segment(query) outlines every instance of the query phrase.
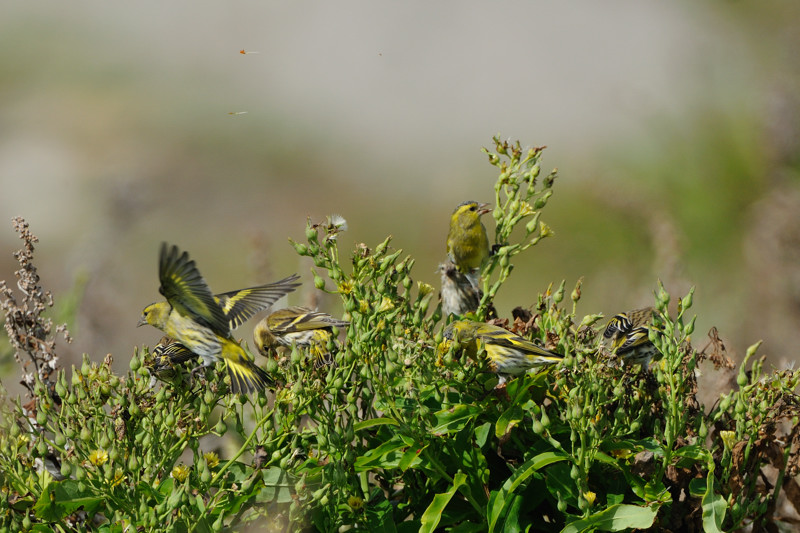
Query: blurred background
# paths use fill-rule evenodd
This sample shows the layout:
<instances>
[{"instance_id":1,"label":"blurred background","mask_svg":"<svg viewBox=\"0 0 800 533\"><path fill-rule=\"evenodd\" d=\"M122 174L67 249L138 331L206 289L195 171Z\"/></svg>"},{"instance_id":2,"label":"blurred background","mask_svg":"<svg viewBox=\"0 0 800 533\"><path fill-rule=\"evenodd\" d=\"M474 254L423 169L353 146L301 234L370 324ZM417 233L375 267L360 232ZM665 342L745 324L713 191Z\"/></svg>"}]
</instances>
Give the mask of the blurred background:
<instances>
[{"instance_id":1,"label":"blurred background","mask_svg":"<svg viewBox=\"0 0 800 533\"><path fill-rule=\"evenodd\" d=\"M306 217L318 222L334 212L346 217L350 228L339 240L344 252L363 242L372 247L390 234L394 245L416 258L415 279L438 285L436 266L444 257L449 214L462 200L492 201L496 174L480 150L496 133L529 146L547 145L543 171L557 166L560 177L542 218L556 233L523 256L497 302L505 317L515 305L532 305L551 282L584 280L580 314L613 313L652 304L658 278L676 298L695 285L696 347L705 346L707 330L716 325L731 355L739 357L758 339L775 367L793 364L800 335L800 93L800 4L779 2L561 3L527 2L233 2L143 0L133 4L101 2L7 2L0 6L0 278L14 282L14 252L21 244L11 226L11 216L23 215L40 239L35 258L44 286L63 302L82 292L71 346L60 345L68 366L86 352L96 361L113 352L117 368L125 370L134 346L155 343L161 334L153 328L135 328L142 307L158 299L157 253L164 239L190 252L215 293L278 279L296 271L305 277L304 289L288 298L291 305L315 302L308 263L299 260L286 238L303 239ZM1 366L5 385L13 390L17 365L6 355ZM327 311L341 314L334 298L317 302Z\"/></svg>"}]
</instances>

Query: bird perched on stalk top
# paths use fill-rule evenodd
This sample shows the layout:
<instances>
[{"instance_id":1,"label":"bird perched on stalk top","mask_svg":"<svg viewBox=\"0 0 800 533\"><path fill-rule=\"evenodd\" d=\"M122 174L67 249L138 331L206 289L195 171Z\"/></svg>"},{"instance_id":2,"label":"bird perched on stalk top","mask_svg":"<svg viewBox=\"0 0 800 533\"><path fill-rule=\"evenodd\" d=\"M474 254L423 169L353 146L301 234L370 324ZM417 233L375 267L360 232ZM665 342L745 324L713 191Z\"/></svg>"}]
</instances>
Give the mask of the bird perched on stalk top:
<instances>
[{"instance_id":1,"label":"bird perched on stalk top","mask_svg":"<svg viewBox=\"0 0 800 533\"><path fill-rule=\"evenodd\" d=\"M149 324L163 331L190 351L202 357L204 363L192 370L192 375L220 359L226 363L233 393L260 391L271 381L267 373L255 365L242 346L231 336L231 328L241 324L255 313L267 307L282 296L294 290L299 284L294 282L299 278L295 275L274 283L226 293L214 296L196 266L185 251L181 254L177 246L168 247L166 243L162 243L159 260L160 293L166 298L166 302L153 303L144 309L138 325Z\"/></svg>"},{"instance_id":2,"label":"bird perched on stalk top","mask_svg":"<svg viewBox=\"0 0 800 533\"><path fill-rule=\"evenodd\" d=\"M467 201L457 206L450 218L450 225L446 243L448 257L458 271L467 276L473 286L477 288L481 268L490 255L490 247L486 229L479 218L491 210L489 204Z\"/></svg>"},{"instance_id":3,"label":"bird perched on stalk top","mask_svg":"<svg viewBox=\"0 0 800 533\"><path fill-rule=\"evenodd\" d=\"M271 351L275 351L279 347L290 347L294 345L307 348L314 359L316 368L332 363L328 343L332 335L331 328L336 327L346 327L350 322L337 319L327 314L302 307L290 307L276 311L260 321L255 327L253 335L256 348L262 356L268 357Z\"/></svg>"},{"instance_id":4,"label":"bird perched on stalk top","mask_svg":"<svg viewBox=\"0 0 800 533\"><path fill-rule=\"evenodd\" d=\"M646 368L654 356L659 353L657 349L649 339L649 329L653 316L653 307L647 307L616 315L610 319L603 334L604 338L608 341L611 351L629 365L639 364Z\"/></svg>"},{"instance_id":5,"label":"bird perched on stalk top","mask_svg":"<svg viewBox=\"0 0 800 533\"><path fill-rule=\"evenodd\" d=\"M452 323L445 328L443 335L448 342L454 342L471 357L475 357L481 346L485 351L491 370L499 375L499 386L504 384L508 376L518 375L545 365L554 364L562 360L563 356L540 347L529 341L503 328L485 323L469 320L460 320Z\"/></svg>"}]
</instances>

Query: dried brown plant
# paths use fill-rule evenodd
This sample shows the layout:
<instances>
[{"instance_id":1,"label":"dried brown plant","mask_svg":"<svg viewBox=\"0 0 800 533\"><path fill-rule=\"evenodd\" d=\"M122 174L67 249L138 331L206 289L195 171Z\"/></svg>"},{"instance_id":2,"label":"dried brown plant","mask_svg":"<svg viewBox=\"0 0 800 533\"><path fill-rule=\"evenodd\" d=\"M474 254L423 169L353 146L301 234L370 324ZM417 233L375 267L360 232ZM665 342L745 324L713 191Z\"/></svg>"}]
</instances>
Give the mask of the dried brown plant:
<instances>
[{"instance_id":1,"label":"dried brown plant","mask_svg":"<svg viewBox=\"0 0 800 533\"><path fill-rule=\"evenodd\" d=\"M52 294L40 285L40 279L33 261L34 245L39 239L30 231L28 223L21 217L14 217L11 224L24 242L23 248L13 253L21 268L15 271L17 289L21 295L20 301L5 280L0 280L0 307L5 317L5 326L11 345L15 351L14 358L22 367L22 383L32 396L37 378L49 388L53 385L55 372L59 367L58 356L55 348L57 335L61 333L68 344L72 341L65 324L53 326L52 320L45 317L45 311L54 304Z\"/></svg>"}]
</instances>

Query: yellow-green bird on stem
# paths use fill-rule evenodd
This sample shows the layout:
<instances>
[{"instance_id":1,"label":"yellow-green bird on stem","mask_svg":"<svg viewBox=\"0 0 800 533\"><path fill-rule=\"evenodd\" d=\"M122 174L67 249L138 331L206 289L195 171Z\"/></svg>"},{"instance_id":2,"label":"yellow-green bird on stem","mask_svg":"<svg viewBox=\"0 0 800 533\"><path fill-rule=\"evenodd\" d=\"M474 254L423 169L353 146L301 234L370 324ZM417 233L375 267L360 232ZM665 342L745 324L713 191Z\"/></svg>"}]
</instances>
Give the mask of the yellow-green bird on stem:
<instances>
[{"instance_id":1,"label":"yellow-green bird on stem","mask_svg":"<svg viewBox=\"0 0 800 533\"><path fill-rule=\"evenodd\" d=\"M448 257L458 270L469 279L473 286L477 288L480 274L480 270L490 255L490 245L486 229L481 220L481 216L491 211L489 204L472 201L465 201L457 206L450 218L450 225L446 243Z\"/></svg>"},{"instance_id":2,"label":"yellow-green bird on stem","mask_svg":"<svg viewBox=\"0 0 800 533\"><path fill-rule=\"evenodd\" d=\"M327 314L302 307L296 306L275 311L258 323L254 329L254 339L255 345L260 354L267 357L279 347L290 347L294 345L306 348L314 359L316 368L332 363L328 343L331 338L333 327L346 327L350 322L337 319Z\"/></svg>"},{"instance_id":3,"label":"yellow-green bird on stem","mask_svg":"<svg viewBox=\"0 0 800 533\"><path fill-rule=\"evenodd\" d=\"M192 370L192 375L220 359L225 362L230 378L232 393L238 393L264 390L270 381L268 374L255 365L242 346L231 336L231 328L239 325L255 313L267 307L282 296L294 290L298 285L296 275L274 283L221 294L215 297L187 252L180 253L177 246L168 247L166 243L162 243L159 259L160 293L166 298L166 302L153 303L144 309L138 325L149 324L163 331L190 351L202 357L204 364Z\"/></svg>"},{"instance_id":4,"label":"yellow-green bird on stem","mask_svg":"<svg viewBox=\"0 0 800 533\"><path fill-rule=\"evenodd\" d=\"M470 357L474 358L481 347L485 350L491 370L499 375L499 381L498 386L504 384L508 376L518 375L545 365L554 364L562 360L563 356L540 347L530 341L503 328L485 323L469 320L459 320L448 325L443 332L443 336L449 342L454 342Z\"/></svg>"}]
</instances>

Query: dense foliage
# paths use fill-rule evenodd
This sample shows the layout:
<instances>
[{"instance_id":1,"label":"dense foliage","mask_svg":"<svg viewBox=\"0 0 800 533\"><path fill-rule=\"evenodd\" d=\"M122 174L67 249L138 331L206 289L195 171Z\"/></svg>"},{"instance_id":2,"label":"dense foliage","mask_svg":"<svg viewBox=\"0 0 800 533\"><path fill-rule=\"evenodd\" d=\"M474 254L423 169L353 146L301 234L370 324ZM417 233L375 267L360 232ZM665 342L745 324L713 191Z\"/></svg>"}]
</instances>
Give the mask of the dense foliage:
<instances>
[{"instance_id":1,"label":"dense foliage","mask_svg":"<svg viewBox=\"0 0 800 533\"><path fill-rule=\"evenodd\" d=\"M292 242L296 252L314 261L314 286L340 296L349 327L330 345L336 364L319 367L297 347L265 365L278 384L271 396L230 396L219 367L215 377L191 383L188 368L177 366L156 381L149 373L150 349L135 350L127 376L113 373L110 355L99 365L85 356L81 367L31 376L31 401L5 401L0 438L0 524L4 531L96 530L101 531L214 531L239 528L395 531L619 531L651 528L662 531L724 531L750 524L773 529L779 495L798 504L797 374L793 371L765 372L753 346L738 370L737 388L706 409L697 399L696 371L706 358L723 368L727 360L715 332L705 350L693 348L692 292L677 301L677 311L669 312L670 295L659 285L650 339L663 355L649 370L624 365L603 347L599 314L579 315L580 282L567 294L566 282L521 302L512 319L495 321L567 357L555 368L514 378L502 389L482 358L467 360L441 340L443 322L432 285L412 279L413 260L386 240L374 247L359 245L348 258L340 257L339 236L345 227L337 217L320 224L308 223L305 243ZM541 148L523 151L519 145L497 140L488 160L501 172L495 188L495 248L483 272L482 317L512 271L514 257L552 233L539 217L552 193L556 172L540 177ZM18 336L40 318L45 308L8 330ZM4 312L14 307L5 286ZM27 352L33 361L40 356L33 344Z\"/></svg>"}]
</instances>

